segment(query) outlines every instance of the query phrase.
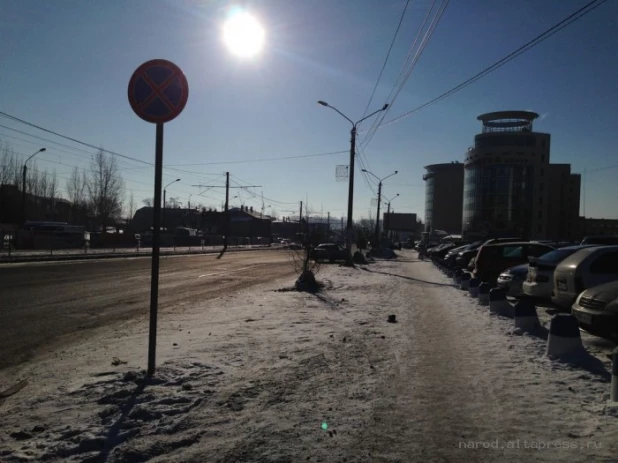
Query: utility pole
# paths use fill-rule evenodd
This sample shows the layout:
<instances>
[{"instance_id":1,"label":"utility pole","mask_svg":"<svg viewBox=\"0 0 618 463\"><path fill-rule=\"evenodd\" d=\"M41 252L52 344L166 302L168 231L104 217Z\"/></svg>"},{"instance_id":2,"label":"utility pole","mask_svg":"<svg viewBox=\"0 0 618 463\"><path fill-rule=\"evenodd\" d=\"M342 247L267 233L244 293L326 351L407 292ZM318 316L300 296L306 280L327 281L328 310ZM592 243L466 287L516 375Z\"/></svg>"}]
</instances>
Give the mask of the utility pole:
<instances>
[{"instance_id":1,"label":"utility pole","mask_svg":"<svg viewBox=\"0 0 618 463\"><path fill-rule=\"evenodd\" d=\"M302 210L303 202L301 199L300 203L299 220L299 230L301 241L302 239Z\"/></svg>"},{"instance_id":2,"label":"utility pole","mask_svg":"<svg viewBox=\"0 0 618 463\"><path fill-rule=\"evenodd\" d=\"M229 226L230 221L229 218L229 188L260 188L263 186L256 185L231 187L229 183L229 172L226 172L226 183L224 187L226 190L226 196L224 209L223 226L224 230L223 249L219 255L218 258L222 257L226 250L228 246ZM200 184L196 185L190 185L194 187L205 188L221 188L221 185L205 185ZM205 190L198 194L198 196L202 194Z\"/></svg>"},{"instance_id":3,"label":"utility pole","mask_svg":"<svg viewBox=\"0 0 618 463\"><path fill-rule=\"evenodd\" d=\"M376 218L375 239L376 249L380 247L380 242L379 238L380 238L379 234L380 228L380 209L381 197L382 183L381 181L379 182L378 195L377 214Z\"/></svg>"},{"instance_id":4,"label":"utility pole","mask_svg":"<svg viewBox=\"0 0 618 463\"><path fill-rule=\"evenodd\" d=\"M330 236L330 212L327 212L327 235Z\"/></svg>"},{"instance_id":5,"label":"utility pole","mask_svg":"<svg viewBox=\"0 0 618 463\"><path fill-rule=\"evenodd\" d=\"M23 165L22 174L22 223L25 223L27 214L26 213L26 200L27 202L26 193L27 163L28 161L38 153L46 151L46 148L41 148L29 157L26 160Z\"/></svg>"},{"instance_id":6,"label":"utility pole","mask_svg":"<svg viewBox=\"0 0 618 463\"><path fill-rule=\"evenodd\" d=\"M353 202L354 180L355 147L357 130L355 123L351 130L350 148L349 185L348 201L347 234L346 246L349 260L351 260L351 250L353 235Z\"/></svg>"},{"instance_id":7,"label":"utility pole","mask_svg":"<svg viewBox=\"0 0 618 463\"><path fill-rule=\"evenodd\" d=\"M346 245L348 257L348 264L352 264L352 253L351 253L353 237L353 199L354 179L355 147L357 131L357 125L376 114L387 109L389 105L385 104L381 109L377 110L370 114L355 122L342 113L336 108L330 105L324 101L320 100L318 104L332 109L352 124L350 144L349 186L348 201L347 232L347 241Z\"/></svg>"},{"instance_id":8,"label":"utility pole","mask_svg":"<svg viewBox=\"0 0 618 463\"><path fill-rule=\"evenodd\" d=\"M224 246L222 253L226 251L228 246L229 224L229 172L226 172L226 186L225 184L226 190L225 198L224 215L224 238L223 242Z\"/></svg>"}]
</instances>

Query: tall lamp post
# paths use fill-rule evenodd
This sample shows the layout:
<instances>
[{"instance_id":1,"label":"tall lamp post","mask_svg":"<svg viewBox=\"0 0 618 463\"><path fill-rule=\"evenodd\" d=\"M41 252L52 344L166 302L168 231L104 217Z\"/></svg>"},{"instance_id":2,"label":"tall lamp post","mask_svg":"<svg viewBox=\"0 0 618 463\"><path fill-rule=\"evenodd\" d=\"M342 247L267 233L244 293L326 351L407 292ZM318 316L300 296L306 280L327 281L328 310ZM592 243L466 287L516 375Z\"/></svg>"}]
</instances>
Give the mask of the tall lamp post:
<instances>
[{"instance_id":1,"label":"tall lamp post","mask_svg":"<svg viewBox=\"0 0 618 463\"><path fill-rule=\"evenodd\" d=\"M390 199L389 199L386 201L387 205L387 215L389 219L388 227L390 230L390 222L391 206L391 202L398 197L399 197L399 194L396 194L395 196ZM391 232L391 240L393 234Z\"/></svg>"},{"instance_id":2,"label":"tall lamp post","mask_svg":"<svg viewBox=\"0 0 618 463\"><path fill-rule=\"evenodd\" d=\"M371 172L365 169L361 170L366 173L371 175L377 179L379 183L378 196L377 213L376 222L375 235L374 240L379 248L379 235L380 213L381 194L382 186L382 182L392 176L396 175L399 172L397 171L381 179Z\"/></svg>"},{"instance_id":3,"label":"tall lamp post","mask_svg":"<svg viewBox=\"0 0 618 463\"><path fill-rule=\"evenodd\" d=\"M24 163L22 171L23 175L22 182L22 223L25 223L26 219L26 186L27 166L27 162L38 153L46 151L46 148L41 148L30 156Z\"/></svg>"},{"instance_id":4,"label":"tall lamp post","mask_svg":"<svg viewBox=\"0 0 618 463\"><path fill-rule=\"evenodd\" d=\"M389 105L385 104L382 108L375 111L356 122L354 122L337 109L326 102L319 100L318 104L332 109L335 111L352 124L350 144L349 184L347 224L346 231L347 236L346 245L349 262L352 258L351 251L351 247L353 236L353 201L354 179L355 147L357 129L357 125L378 113L387 109Z\"/></svg>"},{"instance_id":5,"label":"tall lamp post","mask_svg":"<svg viewBox=\"0 0 618 463\"><path fill-rule=\"evenodd\" d=\"M166 191L167 187L174 183L181 181L180 177L165 186L163 192L163 211L164 225L167 231L166 211Z\"/></svg>"}]
</instances>

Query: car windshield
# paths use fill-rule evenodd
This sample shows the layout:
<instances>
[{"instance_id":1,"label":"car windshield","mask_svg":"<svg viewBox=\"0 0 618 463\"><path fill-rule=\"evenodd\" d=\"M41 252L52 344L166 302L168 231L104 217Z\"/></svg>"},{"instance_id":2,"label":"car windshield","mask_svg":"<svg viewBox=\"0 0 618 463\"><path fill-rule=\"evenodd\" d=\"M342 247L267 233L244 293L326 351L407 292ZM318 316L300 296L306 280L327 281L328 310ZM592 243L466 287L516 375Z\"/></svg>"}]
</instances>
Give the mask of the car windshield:
<instances>
[{"instance_id":1,"label":"car windshield","mask_svg":"<svg viewBox=\"0 0 618 463\"><path fill-rule=\"evenodd\" d=\"M540 256L537 260L541 260L545 262L557 263L560 262L580 249L556 249Z\"/></svg>"}]
</instances>

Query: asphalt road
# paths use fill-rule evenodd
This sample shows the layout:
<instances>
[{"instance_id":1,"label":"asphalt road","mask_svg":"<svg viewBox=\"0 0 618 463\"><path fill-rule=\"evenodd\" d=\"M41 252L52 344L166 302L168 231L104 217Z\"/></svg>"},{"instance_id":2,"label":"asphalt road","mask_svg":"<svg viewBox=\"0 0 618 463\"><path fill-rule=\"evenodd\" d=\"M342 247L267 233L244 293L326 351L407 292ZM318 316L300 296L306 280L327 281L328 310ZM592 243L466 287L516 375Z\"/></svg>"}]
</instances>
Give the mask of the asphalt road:
<instances>
[{"instance_id":1,"label":"asphalt road","mask_svg":"<svg viewBox=\"0 0 618 463\"><path fill-rule=\"evenodd\" d=\"M26 361L42 345L59 341L76 341L92 329L137 316L148 317L150 302L151 258L133 258L114 260L75 261L61 263L13 264L0 265L0 369ZM163 311L177 309L184 304L196 304L238 289L294 274L287 251L246 251L226 254L220 261L214 255L169 256L161 258L159 289L159 309Z\"/></svg>"}]
</instances>

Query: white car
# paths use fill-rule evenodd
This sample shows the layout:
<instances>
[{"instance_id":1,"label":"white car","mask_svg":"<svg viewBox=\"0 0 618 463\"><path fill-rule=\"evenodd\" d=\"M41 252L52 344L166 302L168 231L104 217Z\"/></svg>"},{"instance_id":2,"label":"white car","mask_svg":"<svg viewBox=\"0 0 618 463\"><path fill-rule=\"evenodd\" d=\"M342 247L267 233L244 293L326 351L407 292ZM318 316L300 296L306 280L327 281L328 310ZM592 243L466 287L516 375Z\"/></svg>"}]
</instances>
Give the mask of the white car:
<instances>
[{"instance_id":1,"label":"white car","mask_svg":"<svg viewBox=\"0 0 618 463\"><path fill-rule=\"evenodd\" d=\"M576 252L580 250L594 245L575 245L556 249L537 258L530 259L526 281L524 281L522 287L524 295L531 297L543 299L551 299L553 288L553 274L555 269L559 263Z\"/></svg>"},{"instance_id":2,"label":"white car","mask_svg":"<svg viewBox=\"0 0 618 463\"><path fill-rule=\"evenodd\" d=\"M557 305L569 310L580 293L586 289L605 283L618 280L618 246L594 246L579 250L559 263L554 272L554 287L551 300Z\"/></svg>"},{"instance_id":3,"label":"white car","mask_svg":"<svg viewBox=\"0 0 618 463\"><path fill-rule=\"evenodd\" d=\"M524 264L512 267L505 270L500 274L497 280L497 285L499 288L503 288L508 296L517 297L523 296L522 285L526 279L529 268L528 264Z\"/></svg>"}]
</instances>

